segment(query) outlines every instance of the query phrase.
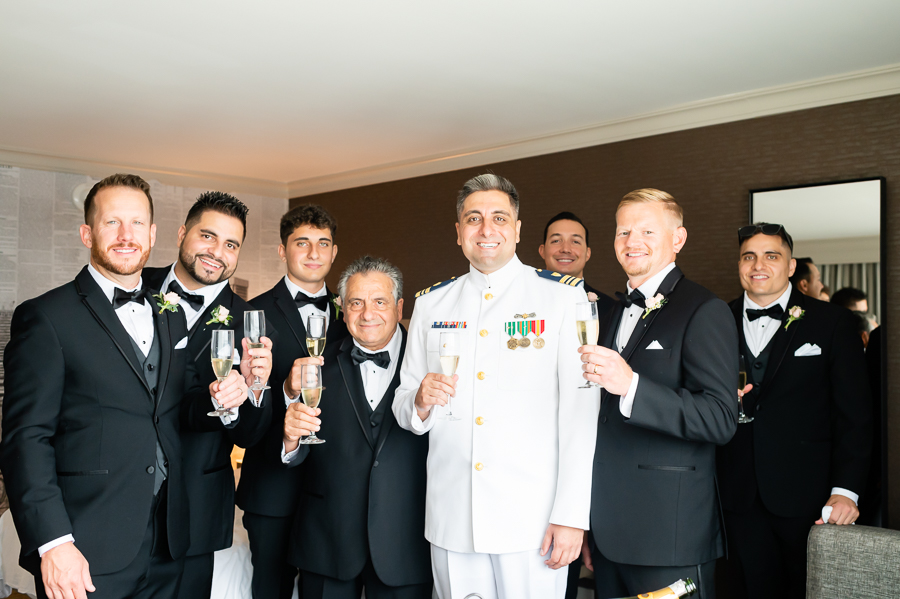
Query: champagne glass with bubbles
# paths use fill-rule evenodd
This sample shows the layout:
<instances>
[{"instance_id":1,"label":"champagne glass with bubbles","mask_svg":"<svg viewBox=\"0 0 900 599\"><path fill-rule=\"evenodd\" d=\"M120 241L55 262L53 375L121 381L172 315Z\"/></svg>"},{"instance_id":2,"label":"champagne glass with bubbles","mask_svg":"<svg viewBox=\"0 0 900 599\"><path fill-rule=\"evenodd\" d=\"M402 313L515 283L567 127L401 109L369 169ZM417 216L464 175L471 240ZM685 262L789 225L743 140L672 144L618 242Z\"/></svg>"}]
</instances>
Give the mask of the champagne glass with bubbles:
<instances>
[{"instance_id":1,"label":"champagne glass with bubbles","mask_svg":"<svg viewBox=\"0 0 900 599\"><path fill-rule=\"evenodd\" d=\"M456 372L458 365L460 353L460 335L455 329L451 331L442 331L440 335L440 361L442 374L452 377ZM453 415L451 407L451 397L448 393L447 402L447 411L438 418L443 420L454 421L460 420L460 418Z\"/></svg>"},{"instance_id":2,"label":"champagne glass with bubbles","mask_svg":"<svg viewBox=\"0 0 900 599\"><path fill-rule=\"evenodd\" d=\"M245 336L248 340L248 348L252 349L265 347L260 338L265 336L265 313L261 310L244 311L244 330ZM260 390L271 389L266 385L256 375L254 384L248 388L252 390Z\"/></svg>"},{"instance_id":3,"label":"champagne glass with bubbles","mask_svg":"<svg viewBox=\"0 0 900 599\"><path fill-rule=\"evenodd\" d=\"M318 357L323 355L326 339L325 317L320 315L310 315L307 321L307 335L306 342L309 355L313 357Z\"/></svg>"},{"instance_id":4,"label":"champagne glass with bubbles","mask_svg":"<svg viewBox=\"0 0 900 599\"><path fill-rule=\"evenodd\" d=\"M211 349L211 358L213 370L219 382L225 381L232 368L234 356L234 331L229 329L212 330ZM234 415L231 411L219 405L215 410L208 412L207 416L213 416L217 417Z\"/></svg>"},{"instance_id":5,"label":"champagne glass with bubbles","mask_svg":"<svg viewBox=\"0 0 900 599\"><path fill-rule=\"evenodd\" d=\"M581 345L596 345L599 337L599 318L597 304L594 302L580 302L576 304L576 323L578 339ZM601 387L598 384L588 381L578 388Z\"/></svg>"},{"instance_id":6,"label":"champagne glass with bubbles","mask_svg":"<svg viewBox=\"0 0 900 599\"><path fill-rule=\"evenodd\" d=\"M301 365L301 394L302 400L306 406L314 409L318 407L324 390L321 377L321 367L314 364ZM308 437L300 439L299 444L321 444L326 441L317 437L314 430Z\"/></svg>"}]
</instances>

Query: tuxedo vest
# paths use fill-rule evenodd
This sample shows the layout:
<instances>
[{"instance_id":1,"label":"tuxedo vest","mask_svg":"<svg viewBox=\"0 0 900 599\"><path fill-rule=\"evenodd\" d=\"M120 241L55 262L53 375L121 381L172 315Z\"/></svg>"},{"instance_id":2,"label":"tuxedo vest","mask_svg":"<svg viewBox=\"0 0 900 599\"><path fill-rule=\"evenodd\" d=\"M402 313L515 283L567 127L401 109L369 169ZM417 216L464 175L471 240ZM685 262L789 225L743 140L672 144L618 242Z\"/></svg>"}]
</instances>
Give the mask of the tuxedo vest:
<instances>
[{"instance_id":1,"label":"tuxedo vest","mask_svg":"<svg viewBox=\"0 0 900 599\"><path fill-rule=\"evenodd\" d=\"M362 383L362 378L360 375L359 380L360 381L359 388L363 393L354 393L352 397L360 414L367 415L369 423L369 429L366 431L373 446L377 443L387 408L387 405L392 403L393 399L393 393L390 388L390 385L376 408L373 410L366 398L364 386ZM356 366L354 368L358 371L360 367Z\"/></svg>"},{"instance_id":2,"label":"tuxedo vest","mask_svg":"<svg viewBox=\"0 0 900 599\"><path fill-rule=\"evenodd\" d=\"M159 367L161 359L161 353L159 343L159 334L155 331L151 347L146 357L132 337L129 335L133 350L142 368L142 374L147 384L150 388L154 403L154 408L158 398L158 394ZM157 438L156 449L156 466L154 474L154 495L156 495L167 476L166 460L158 439Z\"/></svg>"}]
</instances>

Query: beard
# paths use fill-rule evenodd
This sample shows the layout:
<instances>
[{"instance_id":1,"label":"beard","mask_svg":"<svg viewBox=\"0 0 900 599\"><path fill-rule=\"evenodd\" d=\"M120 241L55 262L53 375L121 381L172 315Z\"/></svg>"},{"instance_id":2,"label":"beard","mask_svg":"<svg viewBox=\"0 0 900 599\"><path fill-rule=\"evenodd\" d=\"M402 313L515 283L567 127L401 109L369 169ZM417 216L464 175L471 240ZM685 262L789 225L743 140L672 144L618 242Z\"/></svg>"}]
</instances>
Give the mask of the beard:
<instances>
[{"instance_id":1,"label":"beard","mask_svg":"<svg viewBox=\"0 0 900 599\"><path fill-rule=\"evenodd\" d=\"M185 269L195 281L203 285L213 285L230 278L234 273L236 269L236 265L229 270L225 263L207 254L198 254L190 255L183 249L179 249L179 261ZM204 268L200 258L221 265L223 269L217 274L211 274Z\"/></svg>"},{"instance_id":2,"label":"beard","mask_svg":"<svg viewBox=\"0 0 900 599\"><path fill-rule=\"evenodd\" d=\"M134 243L127 243L123 244L116 244L108 247L106 252L101 251L97 245L93 244L91 248L91 259L104 269L112 273L124 276L129 276L138 273L143 269L149 258L150 254L149 248L145 253L140 244ZM125 248L132 247L141 252L140 258L137 263L130 263L124 258L119 261L110 257L110 253L116 248Z\"/></svg>"}]
</instances>

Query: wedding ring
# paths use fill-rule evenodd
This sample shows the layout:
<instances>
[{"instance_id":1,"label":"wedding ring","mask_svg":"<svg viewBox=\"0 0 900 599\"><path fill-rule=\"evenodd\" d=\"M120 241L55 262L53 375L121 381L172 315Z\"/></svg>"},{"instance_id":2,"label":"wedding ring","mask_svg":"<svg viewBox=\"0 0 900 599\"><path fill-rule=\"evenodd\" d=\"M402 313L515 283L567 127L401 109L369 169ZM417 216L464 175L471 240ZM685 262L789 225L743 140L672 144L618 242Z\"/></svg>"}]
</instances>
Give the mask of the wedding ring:
<instances>
[{"instance_id":1,"label":"wedding ring","mask_svg":"<svg viewBox=\"0 0 900 599\"><path fill-rule=\"evenodd\" d=\"M592 374L597 375L597 371L596 369L597 365L595 364L593 364L592 370Z\"/></svg>"}]
</instances>

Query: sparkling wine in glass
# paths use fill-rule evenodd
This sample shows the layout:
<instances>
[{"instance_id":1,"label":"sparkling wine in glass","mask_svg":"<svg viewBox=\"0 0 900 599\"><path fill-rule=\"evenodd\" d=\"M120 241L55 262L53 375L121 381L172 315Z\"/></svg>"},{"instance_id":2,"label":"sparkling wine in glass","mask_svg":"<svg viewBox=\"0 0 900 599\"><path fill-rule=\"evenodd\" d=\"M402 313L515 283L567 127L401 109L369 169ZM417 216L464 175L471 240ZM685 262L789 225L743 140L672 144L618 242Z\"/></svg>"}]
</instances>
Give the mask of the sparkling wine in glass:
<instances>
[{"instance_id":1,"label":"sparkling wine in glass","mask_svg":"<svg viewBox=\"0 0 900 599\"><path fill-rule=\"evenodd\" d=\"M234 331L229 329L212 330L211 349L211 359L213 370L219 382L225 381L232 368L234 356ZM208 413L207 416L213 416L217 417L234 415L230 410L220 406Z\"/></svg>"},{"instance_id":2,"label":"sparkling wine in glass","mask_svg":"<svg viewBox=\"0 0 900 599\"><path fill-rule=\"evenodd\" d=\"M442 374L452 377L456 372L458 365L460 353L460 337L459 332L455 330L449 331L442 331L440 335L440 362ZM448 393L447 402L447 411L438 418L449 421L457 421L461 419L453 415L451 407L451 397Z\"/></svg>"},{"instance_id":3,"label":"sparkling wine in glass","mask_svg":"<svg viewBox=\"0 0 900 599\"><path fill-rule=\"evenodd\" d=\"M747 383L747 370L745 360L743 355L739 355L739 390L743 390ZM743 399L742 395L739 395L739 414L738 423L741 424L753 422L754 418L746 415L743 409L742 399Z\"/></svg>"},{"instance_id":4,"label":"sparkling wine in glass","mask_svg":"<svg viewBox=\"0 0 900 599\"><path fill-rule=\"evenodd\" d=\"M576 304L576 329L579 341L582 346L587 345L596 345L599 337L599 320L597 304L594 302L580 302ZM602 387L602 386L587 380L580 388Z\"/></svg>"},{"instance_id":5,"label":"sparkling wine in glass","mask_svg":"<svg viewBox=\"0 0 900 599\"><path fill-rule=\"evenodd\" d=\"M260 338L265 336L265 313L261 310L244 311L244 330L245 336L248 340L248 348L251 349L265 347ZM256 376L253 384L248 388L252 390L260 390L271 389L265 384Z\"/></svg>"},{"instance_id":6,"label":"sparkling wine in glass","mask_svg":"<svg viewBox=\"0 0 900 599\"><path fill-rule=\"evenodd\" d=\"M313 357L318 357L323 355L326 339L325 317L320 315L310 315L307 321L307 335L306 342L309 355Z\"/></svg>"},{"instance_id":7,"label":"sparkling wine in glass","mask_svg":"<svg viewBox=\"0 0 900 599\"><path fill-rule=\"evenodd\" d=\"M302 400L306 406L314 409L318 407L324 390L321 377L321 367L315 364L301 365L301 396ZM300 439L299 444L321 444L326 441L317 437L314 430L308 437Z\"/></svg>"}]
</instances>

